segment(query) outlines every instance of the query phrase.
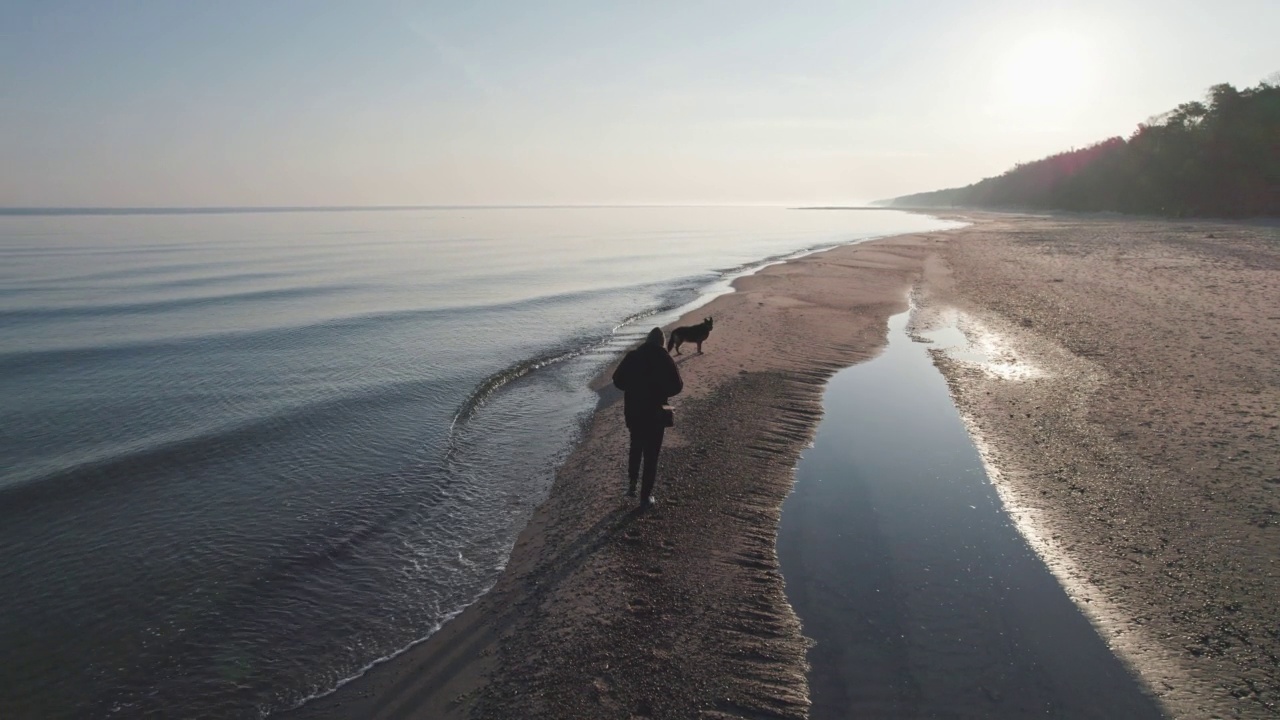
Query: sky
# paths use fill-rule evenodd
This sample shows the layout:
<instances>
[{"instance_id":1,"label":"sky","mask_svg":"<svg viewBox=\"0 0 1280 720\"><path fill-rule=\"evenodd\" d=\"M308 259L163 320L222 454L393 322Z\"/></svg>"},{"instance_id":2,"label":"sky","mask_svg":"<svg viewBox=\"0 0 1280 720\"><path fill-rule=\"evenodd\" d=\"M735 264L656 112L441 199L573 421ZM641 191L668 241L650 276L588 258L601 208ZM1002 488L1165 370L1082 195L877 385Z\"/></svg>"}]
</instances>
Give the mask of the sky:
<instances>
[{"instance_id":1,"label":"sky","mask_svg":"<svg viewBox=\"0 0 1280 720\"><path fill-rule=\"evenodd\" d=\"M849 204L970 183L1026 161L1133 131L1139 123L1224 82L1250 87L1280 71L1280 0L1078 0L1073 2L927 0L599 2L331 2L294 0L193 2L134 0L0 0L0 207L49 207L592 204Z\"/></svg>"}]
</instances>

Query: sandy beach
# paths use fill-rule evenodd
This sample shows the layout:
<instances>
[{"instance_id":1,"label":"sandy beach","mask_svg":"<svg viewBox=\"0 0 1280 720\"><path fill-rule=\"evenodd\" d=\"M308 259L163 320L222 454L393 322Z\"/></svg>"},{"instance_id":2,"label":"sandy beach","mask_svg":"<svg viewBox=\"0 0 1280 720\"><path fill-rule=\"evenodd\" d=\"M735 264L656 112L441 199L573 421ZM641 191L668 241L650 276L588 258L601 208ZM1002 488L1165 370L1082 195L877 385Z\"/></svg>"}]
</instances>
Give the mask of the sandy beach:
<instances>
[{"instance_id":1,"label":"sandy beach","mask_svg":"<svg viewBox=\"0 0 1280 720\"><path fill-rule=\"evenodd\" d=\"M1272 717L1280 712L1280 352L1280 229L1265 225L983 214L962 230L895 237L821 253L763 269L678 324L715 316L715 328L702 353L677 357L687 390L676 399L677 424L664 445L654 509L640 514L623 495L626 437L619 394L599 380L600 408L519 540L508 568L492 590L431 638L289 717L362 718L799 718L808 716L807 639L787 600L775 548L780 509L793 484L795 464L818 426L824 382L836 371L874 356L885 344L887 318L916 304L915 331L951 324L1019 374L935 356L1002 498L1028 539L1119 655L1171 717Z\"/></svg>"},{"instance_id":2,"label":"sandy beach","mask_svg":"<svg viewBox=\"0 0 1280 720\"><path fill-rule=\"evenodd\" d=\"M1273 717L1280 713L1280 368L1280 232L1276 225L1064 217L1003 219L965 229L943 244L922 285L922 304L938 313L954 308L972 336L992 338L996 353L1033 369L1033 378L1020 382L944 360L941 365L1007 507L1019 518L1019 525L1072 594L1175 717Z\"/></svg>"}]
</instances>

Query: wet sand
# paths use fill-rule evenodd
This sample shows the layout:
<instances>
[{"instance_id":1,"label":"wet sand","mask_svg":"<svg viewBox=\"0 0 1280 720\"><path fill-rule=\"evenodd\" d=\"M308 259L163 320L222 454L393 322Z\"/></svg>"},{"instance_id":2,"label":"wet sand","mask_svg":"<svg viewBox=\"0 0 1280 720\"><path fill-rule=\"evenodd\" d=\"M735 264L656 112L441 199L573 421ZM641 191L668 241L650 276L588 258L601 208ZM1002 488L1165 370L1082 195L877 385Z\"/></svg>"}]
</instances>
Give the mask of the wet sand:
<instances>
[{"instance_id":1,"label":"wet sand","mask_svg":"<svg viewBox=\"0 0 1280 720\"><path fill-rule=\"evenodd\" d=\"M655 510L639 514L623 497L626 435L618 395L602 384L600 410L519 541L508 568L492 591L426 642L291 716L370 718L506 717L805 718L809 708L805 637L785 595L775 548L780 508L792 486L795 463L816 428L825 381L837 370L875 355L885 345L887 317L903 310L914 286L924 325L958 307L964 324L1005 340L1001 349L1045 370L1036 380L1012 382L957 362L939 359L1001 496L1080 604L1175 717L1265 717L1275 713L1278 645L1277 517L1280 468L1277 431L1280 243L1273 227L980 215L969 229L893 238L831 251L764 269L680 324L713 314L717 325L702 354L679 357L688 390L676 400L677 424L664 445Z\"/></svg>"}]
</instances>

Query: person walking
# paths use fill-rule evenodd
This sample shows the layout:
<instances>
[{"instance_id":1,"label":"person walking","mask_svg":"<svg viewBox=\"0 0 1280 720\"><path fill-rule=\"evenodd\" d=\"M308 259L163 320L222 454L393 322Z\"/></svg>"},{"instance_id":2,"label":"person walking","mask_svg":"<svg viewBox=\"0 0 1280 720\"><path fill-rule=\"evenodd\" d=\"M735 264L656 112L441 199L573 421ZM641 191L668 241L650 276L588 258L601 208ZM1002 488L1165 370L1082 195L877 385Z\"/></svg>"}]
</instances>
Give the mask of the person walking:
<instances>
[{"instance_id":1,"label":"person walking","mask_svg":"<svg viewBox=\"0 0 1280 720\"><path fill-rule=\"evenodd\" d=\"M652 506L655 502L652 492L656 478L657 462L668 419L664 406L670 397L679 394L684 387L677 365L664 348L664 334L660 328L653 328L641 346L628 352L612 376L613 384L624 393L624 418L630 433L630 443L628 464L629 496L635 496L637 482L643 461L643 481L640 488L641 506Z\"/></svg>"}]
</instances>

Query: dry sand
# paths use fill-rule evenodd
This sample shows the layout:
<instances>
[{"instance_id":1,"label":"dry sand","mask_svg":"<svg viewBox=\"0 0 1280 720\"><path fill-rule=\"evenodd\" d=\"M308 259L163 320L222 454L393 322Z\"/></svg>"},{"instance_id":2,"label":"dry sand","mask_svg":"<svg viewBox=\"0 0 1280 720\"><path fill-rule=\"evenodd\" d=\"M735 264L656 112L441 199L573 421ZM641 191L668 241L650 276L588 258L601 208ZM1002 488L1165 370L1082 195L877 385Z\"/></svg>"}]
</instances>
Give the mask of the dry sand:
<instances>
[{"instance_id":1,"label":"dry sand","mask_svg":"<svg viewBox=\"0 0 1280 720\"><path fill-rule=\"evenodd\" d=\"M1280 528L1279 337L1280 323L1280 244L1274 227L983 215L964 230L898 237L839 249L764 269L680 324L713 314L717 325L702 354L678 357L687 386L661 458L656 509L640 514L623 497L626 436L618 395L601 384L601 408L518 543L508 568L492 591L427 641L292 716L356 718L797 718L807 716L806 641L784 595L774 547L779 509L792 484L794 465L817 425L824 380L840 368L873 356L884 343L888 316L903 309L913 286L924 325L959 308L961 328L1002 341L1001 352L1040 370L1040 377L1011 381L961 363L939 359L1005 501L1059 576L1174 716L1269 717L1277 712Z\"/></svg>"}]
</instances>

